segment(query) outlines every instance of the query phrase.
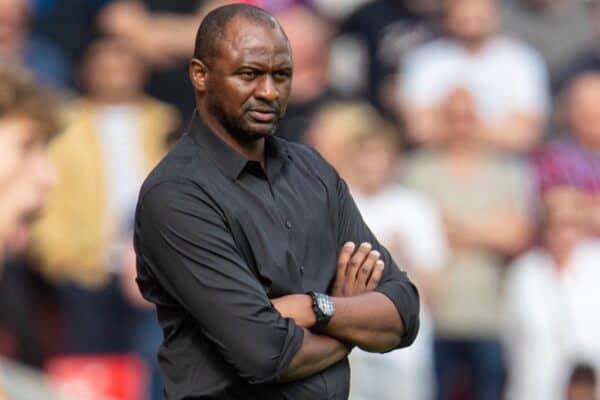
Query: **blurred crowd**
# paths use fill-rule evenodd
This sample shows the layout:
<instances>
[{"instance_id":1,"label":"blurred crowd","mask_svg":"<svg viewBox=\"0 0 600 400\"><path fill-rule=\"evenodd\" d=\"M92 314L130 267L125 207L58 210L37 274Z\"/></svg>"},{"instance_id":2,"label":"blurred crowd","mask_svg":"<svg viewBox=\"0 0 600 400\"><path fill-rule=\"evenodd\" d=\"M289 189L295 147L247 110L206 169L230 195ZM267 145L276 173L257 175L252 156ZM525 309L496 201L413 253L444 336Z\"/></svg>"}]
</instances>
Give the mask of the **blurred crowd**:
<instances>
[{"instance_id":1,"label":"blurred crowd","mask_svg":"<svg viewBox=\"0 0 600 400\"><path fill-rule=\"evenodd\" d=\"M351 400L596 400L600 398L600 289L600 86L600 2L591 0L247 0L274 13L291 41L295 69L290 104L277 134L315 147L347 182L366 223L420 287L422 300L421 333L412 348L380 356L354 350L350 358L352 366ZM162 399L155 355L162 336L153 309L137 292L131 236L137 192L144 177L186 129L195 106L187 69L198 25L205 13L228 0L0 0L0 356L60 377L65 362L109 355L137 370L140 392L110 399ZM0 378L0 400L4 389L10 396L11 386ZM74 397L84 400L101 399L87 392Z\"/></svg>"}]
</instances>

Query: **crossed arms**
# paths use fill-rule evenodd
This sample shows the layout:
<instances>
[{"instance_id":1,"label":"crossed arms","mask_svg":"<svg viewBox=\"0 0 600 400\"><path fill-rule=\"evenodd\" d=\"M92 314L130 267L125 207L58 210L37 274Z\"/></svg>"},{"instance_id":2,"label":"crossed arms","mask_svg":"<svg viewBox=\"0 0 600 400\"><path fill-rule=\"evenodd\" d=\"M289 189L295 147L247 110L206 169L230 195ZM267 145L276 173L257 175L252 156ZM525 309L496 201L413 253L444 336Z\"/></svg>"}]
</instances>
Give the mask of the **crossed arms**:
<instances>
[{"instance_id":1,"label":"crossed arms","mask_svg":"<svg viewBox=\"0 0 600 400\"><path fill-rule=\"evenodd\" d=\"M373 292L381 280L385 266L377 250L372 250L371 244L363 242L355 252L354 242L347 242L340 251L335 280L330 291L336 310L323 335L318 335L306 330L304 336L303 344L292 360L289 367L279 379L283 381L294 380L318 372L345 357L354 345L368 351L383 352L391 350L399 345L404 331L403 323L392 301L381 293ZM312 310L312 298L305 294L294 294L273 299L273 305L284 317L293 318L298 325L304 328L309 328L315 324L315 316Z\"/></svg>"},{"instance_id":2,"label":"crossed arms","mask_svg":"<svg viewBox=\"0 0 600 400\"><path fill-rule=\"evenodd\" d=\"M234 240L222 211L209 194L196 184L170 181L161 183L145 193L138 209L136 239L139 262L172 298L194 318L201 332L215 347L241 378L252 384L294 381L326 369L346 356L352 346L356 345L370 351L385 351L411 344L418 330L418 293L405 274L398 269L387 252L375 239L362 220L343 181L337 187L340 206L338 220L339 239L371 243L362 246L356 251L349 245L343 246L338 258L337 273L330 291L336 307L336 313L323 334L315 334L308 329L314 322L310 296L302 294L270 299L255 274L247 264Z\"/></svg>"}]
</instances>

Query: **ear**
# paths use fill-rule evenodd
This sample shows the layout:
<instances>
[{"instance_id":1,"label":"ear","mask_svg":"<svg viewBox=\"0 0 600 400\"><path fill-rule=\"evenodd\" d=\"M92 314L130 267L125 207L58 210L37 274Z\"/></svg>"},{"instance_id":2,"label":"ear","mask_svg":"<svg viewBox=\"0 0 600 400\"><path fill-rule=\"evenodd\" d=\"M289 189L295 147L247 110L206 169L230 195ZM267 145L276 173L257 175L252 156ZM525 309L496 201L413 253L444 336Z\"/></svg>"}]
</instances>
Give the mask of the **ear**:
<instances>
[{"instance_id":1,"label":"ear","mask_svg":"<svg viewBox=\"0 0 600 400\"><path fill-rule=\"evenodd\" d=\"M206 65L201 60L196 58L192 58L189 64L189 74L191 82L196 90L196 91L201 92L206 92L206 86L208 73L208 69Z\"/></svg>"}]
</instances>

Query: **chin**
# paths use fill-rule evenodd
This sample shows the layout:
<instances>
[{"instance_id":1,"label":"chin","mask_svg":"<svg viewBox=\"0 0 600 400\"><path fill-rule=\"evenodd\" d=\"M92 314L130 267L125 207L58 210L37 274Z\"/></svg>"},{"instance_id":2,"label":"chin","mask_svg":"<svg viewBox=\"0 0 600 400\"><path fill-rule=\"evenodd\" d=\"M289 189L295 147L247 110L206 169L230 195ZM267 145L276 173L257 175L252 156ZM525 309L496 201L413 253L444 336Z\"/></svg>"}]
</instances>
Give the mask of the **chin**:
<instances>
[{"instance_id":1,"label":"chin","mask_svg":"<svg viewBox=\"0 0 600 400\"><path fill-rule=\"evenodd\" d=\"M251 137L258 139L268 136L274 135L277 128L277 124L249 124L247 127L247 131Z\"/></svg>"}]
</instances>

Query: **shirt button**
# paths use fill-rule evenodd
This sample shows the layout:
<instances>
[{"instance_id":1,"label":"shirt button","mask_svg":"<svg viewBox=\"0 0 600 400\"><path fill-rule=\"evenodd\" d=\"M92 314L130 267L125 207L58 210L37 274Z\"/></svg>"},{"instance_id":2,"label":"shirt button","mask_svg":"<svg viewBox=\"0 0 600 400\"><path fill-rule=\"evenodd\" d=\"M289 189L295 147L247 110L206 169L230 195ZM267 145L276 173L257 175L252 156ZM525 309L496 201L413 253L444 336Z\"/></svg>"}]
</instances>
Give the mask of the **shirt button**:
<instances>
[{"instance_id":1,"label":"shirt button","mask_svg":"<svg viewBox=\"0 0 600 400\"><path fill-rule=\"evenodd\" d=\"M303 274L304 274L304 271L305 269L303 265L301 266L300 267L300 273Z\"/></svg>"},{"instance_id":2,"label":"shirt button","mask_svg":"<svg viewBox=\"0 0 600 400\"><path fill-rule=\"evenodd\" d=\"M292 224L288 219L285 223L286 228L288 229L292 229Z\"/></svg>"}]
</instances>

